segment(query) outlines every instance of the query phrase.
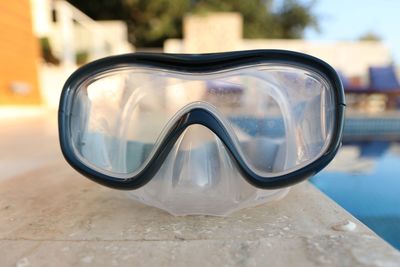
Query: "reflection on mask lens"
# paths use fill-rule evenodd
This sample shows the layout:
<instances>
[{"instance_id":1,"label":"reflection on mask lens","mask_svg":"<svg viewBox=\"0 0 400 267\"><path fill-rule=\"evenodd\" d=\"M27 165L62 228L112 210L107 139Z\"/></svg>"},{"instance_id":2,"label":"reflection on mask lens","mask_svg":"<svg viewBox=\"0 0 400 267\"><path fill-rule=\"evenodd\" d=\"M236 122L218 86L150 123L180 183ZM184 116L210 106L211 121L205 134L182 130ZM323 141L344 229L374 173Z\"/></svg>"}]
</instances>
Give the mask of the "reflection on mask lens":
<instances>
[{"instance_id":1,"label":"reflection on mask lens","mask_svg":"<svg viewBox=\"0 0 400 267\"><path fill-rule=\"evenodd\" d=\"M228 129L245 161L254 171L265 176L279 175L299 168L313 161L323 153L329 143L333 130L334 112L333 90L322 76L309 70L287 65L277 65L261 64L211 73L183 73L135 66L119 70L114 70L95 77L78 88L72 105L70 125L70 130L74 148L82 161L101 172L109 172L115 174L132 174L143 168L156 149L166 130L182 110L193 104L215 112L218 117ZM208 161L213 159L208 154L200 152L216 145L215 136L199 131L191 131L192 140L189 147L180 146L180 150L190 149L199 161ZM180 151L183 156L185 151Z\"/></svg>"}]
</instances>

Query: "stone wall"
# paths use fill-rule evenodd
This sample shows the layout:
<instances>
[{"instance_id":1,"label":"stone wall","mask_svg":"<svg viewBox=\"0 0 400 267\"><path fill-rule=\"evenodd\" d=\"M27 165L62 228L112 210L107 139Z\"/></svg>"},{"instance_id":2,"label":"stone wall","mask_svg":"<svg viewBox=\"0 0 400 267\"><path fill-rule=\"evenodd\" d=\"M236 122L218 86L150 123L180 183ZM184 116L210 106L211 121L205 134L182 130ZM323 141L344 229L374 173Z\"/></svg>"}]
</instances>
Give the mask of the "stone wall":
<instances>
[{"instance_id":1,"label":"stone wall","mask_svg":"<svg viewBox=\"0 0 400 267\"><path fill-rule=\"evenodd\" d=\"M238 13L213 13L205 15L189 15L184 18L183 27L183 37L184 35L183 45L185 53L200 53L236 50L240 48L242 37L242 26L243 24L241 15Z\"/></svg>"}]
</instances>

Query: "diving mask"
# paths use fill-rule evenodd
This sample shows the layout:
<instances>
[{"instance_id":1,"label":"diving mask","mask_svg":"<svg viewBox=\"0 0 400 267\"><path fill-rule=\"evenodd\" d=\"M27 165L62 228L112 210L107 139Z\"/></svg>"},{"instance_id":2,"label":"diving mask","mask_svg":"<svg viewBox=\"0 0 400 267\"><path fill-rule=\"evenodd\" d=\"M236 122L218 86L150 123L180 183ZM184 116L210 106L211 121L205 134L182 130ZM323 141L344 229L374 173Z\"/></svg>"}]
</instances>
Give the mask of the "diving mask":
<instances>
[{"instance_id":1,"label":"diving mask","mask_svg":"<svg viewBox=\"0 0 400 267\"><path fill-rule=\"evenodd\" d=\"M226 215L241 208L252 206L284 196L290 186L315 174L327 165L333 158L340 146L345 105L343 89L337 74L328 64L308 55L288 51L274 50L253 50L235 52L195 55L137 53L104 58L85 65L72 74L63 88L59 109L59 135L62 151L68 163L81 173L96 182L113 188L130 190L130 195L143 203L157 207L176 215L196 214L215 215Z\"/></svg>"}]
</instances>

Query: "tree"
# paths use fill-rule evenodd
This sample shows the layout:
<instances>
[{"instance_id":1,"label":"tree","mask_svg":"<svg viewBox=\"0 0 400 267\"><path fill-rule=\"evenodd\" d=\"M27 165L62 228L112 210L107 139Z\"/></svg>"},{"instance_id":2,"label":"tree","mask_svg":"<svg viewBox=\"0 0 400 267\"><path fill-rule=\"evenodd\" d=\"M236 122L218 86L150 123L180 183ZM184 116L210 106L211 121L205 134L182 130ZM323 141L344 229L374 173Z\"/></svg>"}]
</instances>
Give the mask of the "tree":
<instances>
[{"instance_id":1,"label":"tree","mask_svg":"<svg viewBox=\"0 0 400 267\"><path fill-rule=\"evenodd\" d=\"M278 13L274 15L275 17L278 36L279 38L288 39L302 38L304 31L307 27L312 27L318 29L318 25L316 16L309 12L314 4L314 2L310 2L306 4L301 4L293 0L285 0Z\"/></svg>"},{"instance_id":2,"label":"tree","mask_svg":"<svg viewBox=\"0 0 400 267\"><path fill-rule=\"evenodd\" d=\"M170 38L182 38L182 18L189 10L190 4L190 0L154 0L150 1L144 0L89 0L85 1L77 0L67 0L73 5L95 20L109 20L116 19L123 20L127 23L128 29L128 38L130 42L139 47L151 47L162 46L165 39Z\"/></svg>"},{"instance_id":3,"label":"tree","mask_svg":"<svg viewBox=\"0 0 400 267\"><path fill-rule=\"evenodd\" d=\"M381 39L381 37L377 34L373 32L368 32L360 36L359 40L362 41L380 41Z\"/></svg>"},{"instance_id":4,"label":"tree","mask_svg":"<svg viewBox=\"0 0 400 267\"><path fill-rule=\"evenodd\" d=\"M129 32L129 40L136 46L141 47L162 46L166 38L182 38L182 19L186 13L198 13L217 12L221 11L228 12L238 12L242 14L244 22L244 38L302 38L305 28L312 27L318 28L316 17L312 12L314 1L305 4L305 3L294 0L284 0L282 4L274 12L272 6L274 0L160 0L88 0L84 1L76 0L67 0L95 20L115 19L119 19L123 20L127 23Z\"/></svg>"}]
</instances>

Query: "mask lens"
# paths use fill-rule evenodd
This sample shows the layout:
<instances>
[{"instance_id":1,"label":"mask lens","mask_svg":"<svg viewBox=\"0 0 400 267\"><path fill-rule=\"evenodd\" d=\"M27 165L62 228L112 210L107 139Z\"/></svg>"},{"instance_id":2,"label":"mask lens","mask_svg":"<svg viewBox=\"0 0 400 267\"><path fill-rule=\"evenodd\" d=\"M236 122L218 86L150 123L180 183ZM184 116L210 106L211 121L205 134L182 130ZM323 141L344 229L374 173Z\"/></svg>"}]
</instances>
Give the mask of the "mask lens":
<instances>
[{"instance_id":1,"label":"mask lens","mask_svg":"<svg viewBox=\"0 0 400 267\"><path fill-rule=\"evenodd\" d=\"M104 173L131 175L143 168L152 156L173 121L177 119L182 112L192 105L206 109L215 114L229 132L246 163L256 172L264 176L280 175L299 168L313 161L323 154L330 141L333 129L335 106L332 89L326 79L318 73L302 67L280 64L261 64L250 66L246 66L210 73L191 73L136 66L111 70L93 77L79 85L73 97L71 107L70 132L73 147L80 160L90 167ZM197 145L189 149L200 149L211 142L215 142L215 138L207 138L199 133L195 138Z\"/></svg>"}]
</instances>

